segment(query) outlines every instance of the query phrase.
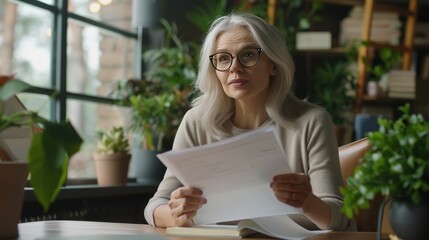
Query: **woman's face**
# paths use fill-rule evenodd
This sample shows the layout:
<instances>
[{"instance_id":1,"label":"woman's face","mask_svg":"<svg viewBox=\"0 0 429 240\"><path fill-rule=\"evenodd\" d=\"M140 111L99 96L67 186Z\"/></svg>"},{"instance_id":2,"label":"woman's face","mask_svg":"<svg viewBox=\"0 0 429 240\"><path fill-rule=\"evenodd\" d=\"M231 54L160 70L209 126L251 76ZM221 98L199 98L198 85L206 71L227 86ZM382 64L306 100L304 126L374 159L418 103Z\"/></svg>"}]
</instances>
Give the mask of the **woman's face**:
<instances>
[{"instance_id":1,"label":"woman's face","mask_svg":"<svg viewBox=\"0 0 429 240\"><path fill-rule=\"evenodd\" d=\"M259 48L249 31L243 27L235 27L219 35L216 44L215 53L224 52L229 53L233 56L232 64L228 70L224 71L220 71L216 70L216 74L221 84L226 95L237 100L242 100L249 99L265 101L269 88L270 76L275 75L274 64L263 52L263 48L260 55L259 60L253 67L244 67L238 60L237 56L240 52L241 58L241 62L247 65L246 61L248 58L252 58L256 48ZM218 67L224 61L221 56L217 55Z\"/></svg>"}]
</instances>

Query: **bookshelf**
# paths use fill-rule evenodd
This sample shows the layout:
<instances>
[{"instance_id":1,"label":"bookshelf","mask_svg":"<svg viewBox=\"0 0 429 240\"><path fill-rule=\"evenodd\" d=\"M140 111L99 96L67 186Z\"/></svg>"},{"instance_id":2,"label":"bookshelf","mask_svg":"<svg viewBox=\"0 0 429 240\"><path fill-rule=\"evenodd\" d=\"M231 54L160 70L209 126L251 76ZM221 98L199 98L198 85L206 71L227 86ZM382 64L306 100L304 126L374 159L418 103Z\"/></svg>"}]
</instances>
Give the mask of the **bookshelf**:
<instances>
[{"instance_id":1,"label":"bookshelf","mask_svg":"<svg viewBox=\"0 0 429 240\"><path fill-rule=\"evenodd\" d=\"M367 69L367 63L361 60L369 58L369 48L372 47L378 48L383 47L389 47L393 49L400 50L402 53L402 70L410 70L412 60L413 46L413 40L416 22L418 0L408 0L408 10L397 6L385 4L381 5L376 5L376 0L365 0L363 9L363 26L361 36L362 41L368 42L368 45L361 46L358 53L358 78L356 94L355 107L354 112L358 113L362 111L362 107L364 100L364 90L366 85ZM406 17L406 23L403 35L403 43L399 46L392 46L385 44L376 44L370 42L370 34L373 14L375 10L391 11Z\"/></svg>"},{"instance_id":2,"label":"bookshelf","mask_svg":"<svg viewBox=\"0 0 429 240\"><path fill-rule=\"evenodd\" d=\"M356 90L356 97L354 109L354 113L358 113L362 111L362 106L368 102L373 101L378 101L378 99L364 96L368 72L368 65L371 61L365 62L361 60L371 58L370 49L377 49L388 48L402 53L403 60L402 65L402 70L409 70L411 66L413 51L413 41L417 12L418 0L412 0L397 2L393 1L371 0L320 0L324 5L334 6L338 9L337 13L342 14L345 9L349 9L355 6L363 6L363 12L362 18L363 24L360 40L368 42L368 45L361 46L358 51L357 68L357 76L358 80ZM392 12L397 14L402 18L406 18L402 34L403 41L398 45L394 45L386 43L370 42L370 34L374 11ZM340 46L339 42L336 36L338 32L332 21L326 24L325 28L333 32L333 41L331 49L321 50L301 50L297 51L296 56L297 60L305 62L306 69L297 69L296 73L299 74L300 70L305 72L304 76L299 76L307 79L307 85L311 84L311 80L308 84L308 79L312 78L308 75L313 71L307 67L316 65L316 58L322 57L324 61L328 57L331 59L340 59L342 54L344 55L346 50ZM268 19L272 22L275 17L277 0L268 0ZM298 88L299 95L306 96L306 91ZM302 89L307 86L301 86ZM403 7L407 5L408 3L408 7Z\"/></svg>"}]
</instances>

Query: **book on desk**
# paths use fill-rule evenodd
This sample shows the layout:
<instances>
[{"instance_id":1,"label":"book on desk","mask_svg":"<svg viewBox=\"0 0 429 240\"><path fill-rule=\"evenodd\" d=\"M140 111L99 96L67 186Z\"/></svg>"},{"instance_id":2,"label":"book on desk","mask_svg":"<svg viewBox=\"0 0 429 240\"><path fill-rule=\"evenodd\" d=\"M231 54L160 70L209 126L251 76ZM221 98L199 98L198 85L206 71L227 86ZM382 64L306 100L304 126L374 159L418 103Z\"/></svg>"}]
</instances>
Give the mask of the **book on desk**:
<instances>
[{"instance_id":1,"label":"book on desk","mask_svg":"<svg viewBox=\"0 0 429 240\"><path fill-rule=\"evenodd\" d=\"M191 227L168 227L165 232L170 235L204 237L234 237L243 238L257 234L261 234L272 237L283 239L304 239L313 236L329 232L329 230L307 230L296 223L286 215L281 215L277 216L273 216L251 219L241 220L235 225L214 224L202 225Z\"/></svg>"}]
</instances>

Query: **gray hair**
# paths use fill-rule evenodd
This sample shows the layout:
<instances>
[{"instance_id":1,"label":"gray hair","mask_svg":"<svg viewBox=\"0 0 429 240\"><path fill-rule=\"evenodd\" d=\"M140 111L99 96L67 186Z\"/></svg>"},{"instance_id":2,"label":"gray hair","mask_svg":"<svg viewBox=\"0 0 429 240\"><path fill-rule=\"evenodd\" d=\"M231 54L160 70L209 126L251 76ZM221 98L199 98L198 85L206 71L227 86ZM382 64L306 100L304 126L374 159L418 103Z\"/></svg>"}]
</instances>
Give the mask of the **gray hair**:
<instances>
[{"instance_id":1,"label":"gray hair","mask_svg":"<svg viewBox=\"0 0 429 240\"><path fill-rule=\"evenodd\" d=\"M282 125L286 124L282 116L282 107L285 100L290 94L295 67L284 38L277 29L262 19L249 13L232 13L232 14L217 18L212 24L206 36L201 49L200 56L198 76L195 83L199 96L194 100L193 105L199 113L204 128L210 133L222 136L226 136L225 124L232 116L234 109L233 100L225 94L215 72L216 71L211 65L209 57L215 50L216 45L216 41L219 35L232 28L238 26L244 27L249 30L256 42L262 49L265 55L275 63L276 74L271 80L270 88L268 98L266 104L266 111L270 118Z\"/></svg>"}]
</instances>

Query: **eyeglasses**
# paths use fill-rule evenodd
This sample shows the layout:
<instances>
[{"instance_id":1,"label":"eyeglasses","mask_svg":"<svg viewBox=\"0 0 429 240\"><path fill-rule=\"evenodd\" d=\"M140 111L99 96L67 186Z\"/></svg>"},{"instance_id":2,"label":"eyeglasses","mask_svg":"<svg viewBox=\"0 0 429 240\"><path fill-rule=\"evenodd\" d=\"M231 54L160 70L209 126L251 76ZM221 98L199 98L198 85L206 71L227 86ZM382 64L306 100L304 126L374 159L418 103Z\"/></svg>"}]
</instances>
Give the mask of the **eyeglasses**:
<instances>
[{"instance_id":1,"label":"eyeglasses","mask_svg":"<svg viewBox=\"0 0 429 240\"><path fill-rule=\"evenodd\" d=\"M237 53L237 58L239 63L244 67L251 67L255 66L258 62L259 61L262 50L261 48L249 48L241 50ZM231 54L227 52L219 52L209 56L209 58L214 68L219 71L227 71L232 65L233 60L235 57Z\"/></svg>"}]
</instances>

